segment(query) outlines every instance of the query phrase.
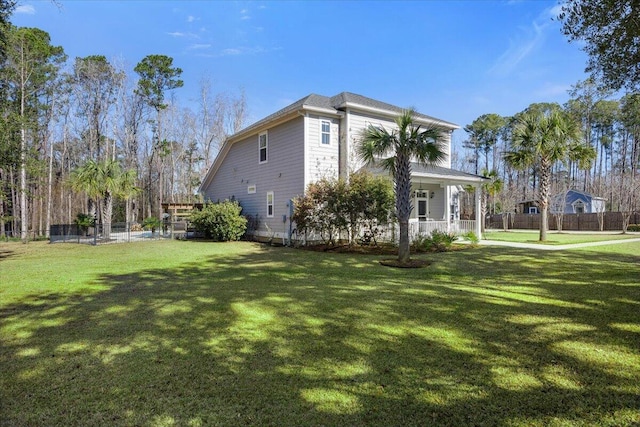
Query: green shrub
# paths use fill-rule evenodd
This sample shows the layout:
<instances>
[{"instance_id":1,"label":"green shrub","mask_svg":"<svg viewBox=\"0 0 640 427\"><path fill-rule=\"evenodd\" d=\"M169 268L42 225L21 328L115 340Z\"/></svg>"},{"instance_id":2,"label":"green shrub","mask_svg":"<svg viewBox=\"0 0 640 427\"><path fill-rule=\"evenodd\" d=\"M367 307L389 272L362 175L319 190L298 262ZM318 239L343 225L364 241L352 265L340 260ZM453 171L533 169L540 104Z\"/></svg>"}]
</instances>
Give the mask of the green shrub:
<instances>
[{"instance_id":1,"label":"green shrub","mask_svg":"<svg viewBox=\"0 0 640 427\"><path fill-rule=\"evenodd\" d=\"M150 229L153 233L158 229L160 228L162 224L160 220L156 217L151 216L144 219L141 225L143 229Z\"/></svg>"},{"instance_id":2,"label":"green shrub","mask_svg":"<svg viewBox=\"0 0 640 427\"><path fill-rule=\"evenodd\" d=\"M473 231L469 231L465 233L464 233L462 237L469 241L472 245L476 245L479 243L479 239L477 235Z\"/></svg>"},{"instance_id":3,"label":"green shrub","mask_svg":"<svg viewBox=\"0 0 640 427\"><path fill-rule=\"evenodd\" d=\"M245 233L247 229L247 219L241 215L242 207L235 201L226 201L219 203L209 203L205 204L202 210L191 213L190 220L196 230L202 233L208 238L218 241L232 241L239 240Z\"/></svg>"},{"instance_id":4,"label":"green shrub","mask_svg":"<svg viewBox=\"0 0 640 427\"><path fill-rule=\"evenodd\" d=\"M389 180L382 177L376 177L366 172L358 172L350 175L349 181L342 178L334 179L324 178L308 185L304 196L299 197L294 200L295 209L292 218L299 233L314 232L326 243L334 245L339 238L348 232L351 241L355 242L362 229L375 230L380 230L393 219L394 197L392 185ZM376 244L375 235L371 235L367 242Z\"/></svg>"},{"instance_id":5,"label":"green shrub","mask_svg":"<svg viewBox=\"0 0 640 427\"><path fill-rule=\"evenodd\" d=\"M415 249L430 252L445 252L449 250L456 239L457 238L455 234L434 230L430 236L419 236L414 242Z\"/></svg>"},{"instance_id":6,"label":"green shrub","mask_svg":"<svg viewBox=\"0 0 640 427\"><path fill-rule=\"evenodd\" d=\"M631 224L627 226L627 231L632 232L640 232L640 224Z\"/></svg>"},{"instance_id":7,"label":"green shrub","mask_svg":"<svg viewBox=\"0 0 640 427\"><path fill-rule=\"evenodd\" d=\"M78 226L79 230L82 235L86 235L89 227L94 226L95 218L90 215L82 213L78 213L75 219L74 218L74 223Z\"/></svg>"}]
</instances>

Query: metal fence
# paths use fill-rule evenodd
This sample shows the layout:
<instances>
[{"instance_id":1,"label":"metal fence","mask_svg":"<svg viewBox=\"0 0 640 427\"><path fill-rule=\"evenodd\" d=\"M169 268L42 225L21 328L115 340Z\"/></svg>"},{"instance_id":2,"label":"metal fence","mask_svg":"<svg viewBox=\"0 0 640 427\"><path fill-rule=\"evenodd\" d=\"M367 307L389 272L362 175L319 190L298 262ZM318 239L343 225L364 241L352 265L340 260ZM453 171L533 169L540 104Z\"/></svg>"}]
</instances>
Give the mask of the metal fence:
<instances>
[{"instance_id":1,"label":"metal fence","mask_svg":"<svg viewBox=\"0 0 640 427\"><path fill-rule=\"evenodd\" d=\"M186 222L176 222L172 223L163 223L162 226L154 230L145 230L141 229L139 224L135 223L113 223L109 225L101 224L93 226L85 227L74 224L58 224L50 226L50 243L74 243L96 245L112 243L127 243L141 241L178 238L184 238L192 236L195 233L188 227Z\"/></svg>"}]
</instances>

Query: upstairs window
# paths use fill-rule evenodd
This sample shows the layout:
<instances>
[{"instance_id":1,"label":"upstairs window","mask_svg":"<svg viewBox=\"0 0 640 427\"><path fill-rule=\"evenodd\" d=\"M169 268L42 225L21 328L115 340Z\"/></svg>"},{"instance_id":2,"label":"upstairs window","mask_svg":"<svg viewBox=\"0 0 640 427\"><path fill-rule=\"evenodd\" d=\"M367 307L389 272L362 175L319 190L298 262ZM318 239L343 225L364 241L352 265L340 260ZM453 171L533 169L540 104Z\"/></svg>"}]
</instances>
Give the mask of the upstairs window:
<instances>
[{"instance_id":1,"label":"upstairs window","mask_svg":"<svg viewBox=\"0 0 640 427\"><path fill-rule=\"evenodd\" d=\"M268 147L268 140L267 133L265 132L260 134L259 135L259 163L266 163L268 159L267 153Z\"/></svg>"},{"instance_id":2,"label":"upstairs window","mask_svg":"<svg viewBox=\"0 0 640 427\"><path fill-rule=\"evenodd\" d=\"M330 121L325 120L321 120L321 143L324 145L329 145L331 140L331 125Z\"/></svg>"}]
</instances>

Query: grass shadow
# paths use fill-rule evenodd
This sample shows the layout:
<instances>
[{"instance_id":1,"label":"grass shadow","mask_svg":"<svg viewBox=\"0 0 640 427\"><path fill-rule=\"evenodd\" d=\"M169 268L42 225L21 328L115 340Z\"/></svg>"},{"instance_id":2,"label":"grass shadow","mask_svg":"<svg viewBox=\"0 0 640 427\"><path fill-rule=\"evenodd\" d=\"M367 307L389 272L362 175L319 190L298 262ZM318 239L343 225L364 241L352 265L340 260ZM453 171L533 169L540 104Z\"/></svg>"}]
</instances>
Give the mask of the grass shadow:
<instances>
[{"instance_id":1,"label":"grass shadow","mask_svg":"<svg viewBox=\"0 0 640 427\"><path fill-rule=\"evenodd\" d=\"M42 294L2 308L0 315L3 408L8 425L519 425L632 423L638 421L640 382L638 257L589 253L537 253L499 248L479 248L457 253L429 254L430 269L390 269L377 265L378 257L319 253L261 246L258 250L201 257L172 268L148 268L122 274L101 273L95 281L96 292Z\"/></svg>"}]
</instances>

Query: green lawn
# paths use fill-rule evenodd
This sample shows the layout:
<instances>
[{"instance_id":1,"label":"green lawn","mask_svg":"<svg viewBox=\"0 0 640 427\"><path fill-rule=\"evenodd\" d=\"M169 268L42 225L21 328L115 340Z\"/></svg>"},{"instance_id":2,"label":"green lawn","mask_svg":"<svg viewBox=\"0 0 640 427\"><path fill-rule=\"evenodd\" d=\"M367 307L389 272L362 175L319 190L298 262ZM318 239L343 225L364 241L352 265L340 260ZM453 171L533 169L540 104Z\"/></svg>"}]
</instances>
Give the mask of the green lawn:
<instances>
[{"instance_id":1,"label":"green lawn","mask_svg":"<svg viewBox=\"0 0 640 427\"><path fill-rule=\"evenodd\" d=\"M611 233L607 232L590 234L549 231L545 242L539 242L539 231L490 231L483 234L483 239L500 241L530 243L536 243L552 245L559 245L618 240L638 238L640 235L634 234Z\"/></svg>"},{"instance_id":2,"label":"green lawn","mask_svg":"<svg viewBox=\"0 0 640 427\"><path fill-rule=\"evenodd\" d=\"M450 253L420 255L434 262L425 269L395 269L379 266L377 256L322 253L246 243L225 244L173 241L94 246L0 243L0 425L12 426L152 426L271 425L275 426L348 425L628 426L640 423L640 243L557 252L483 246Z\"/></svg>"}]
</instances>

